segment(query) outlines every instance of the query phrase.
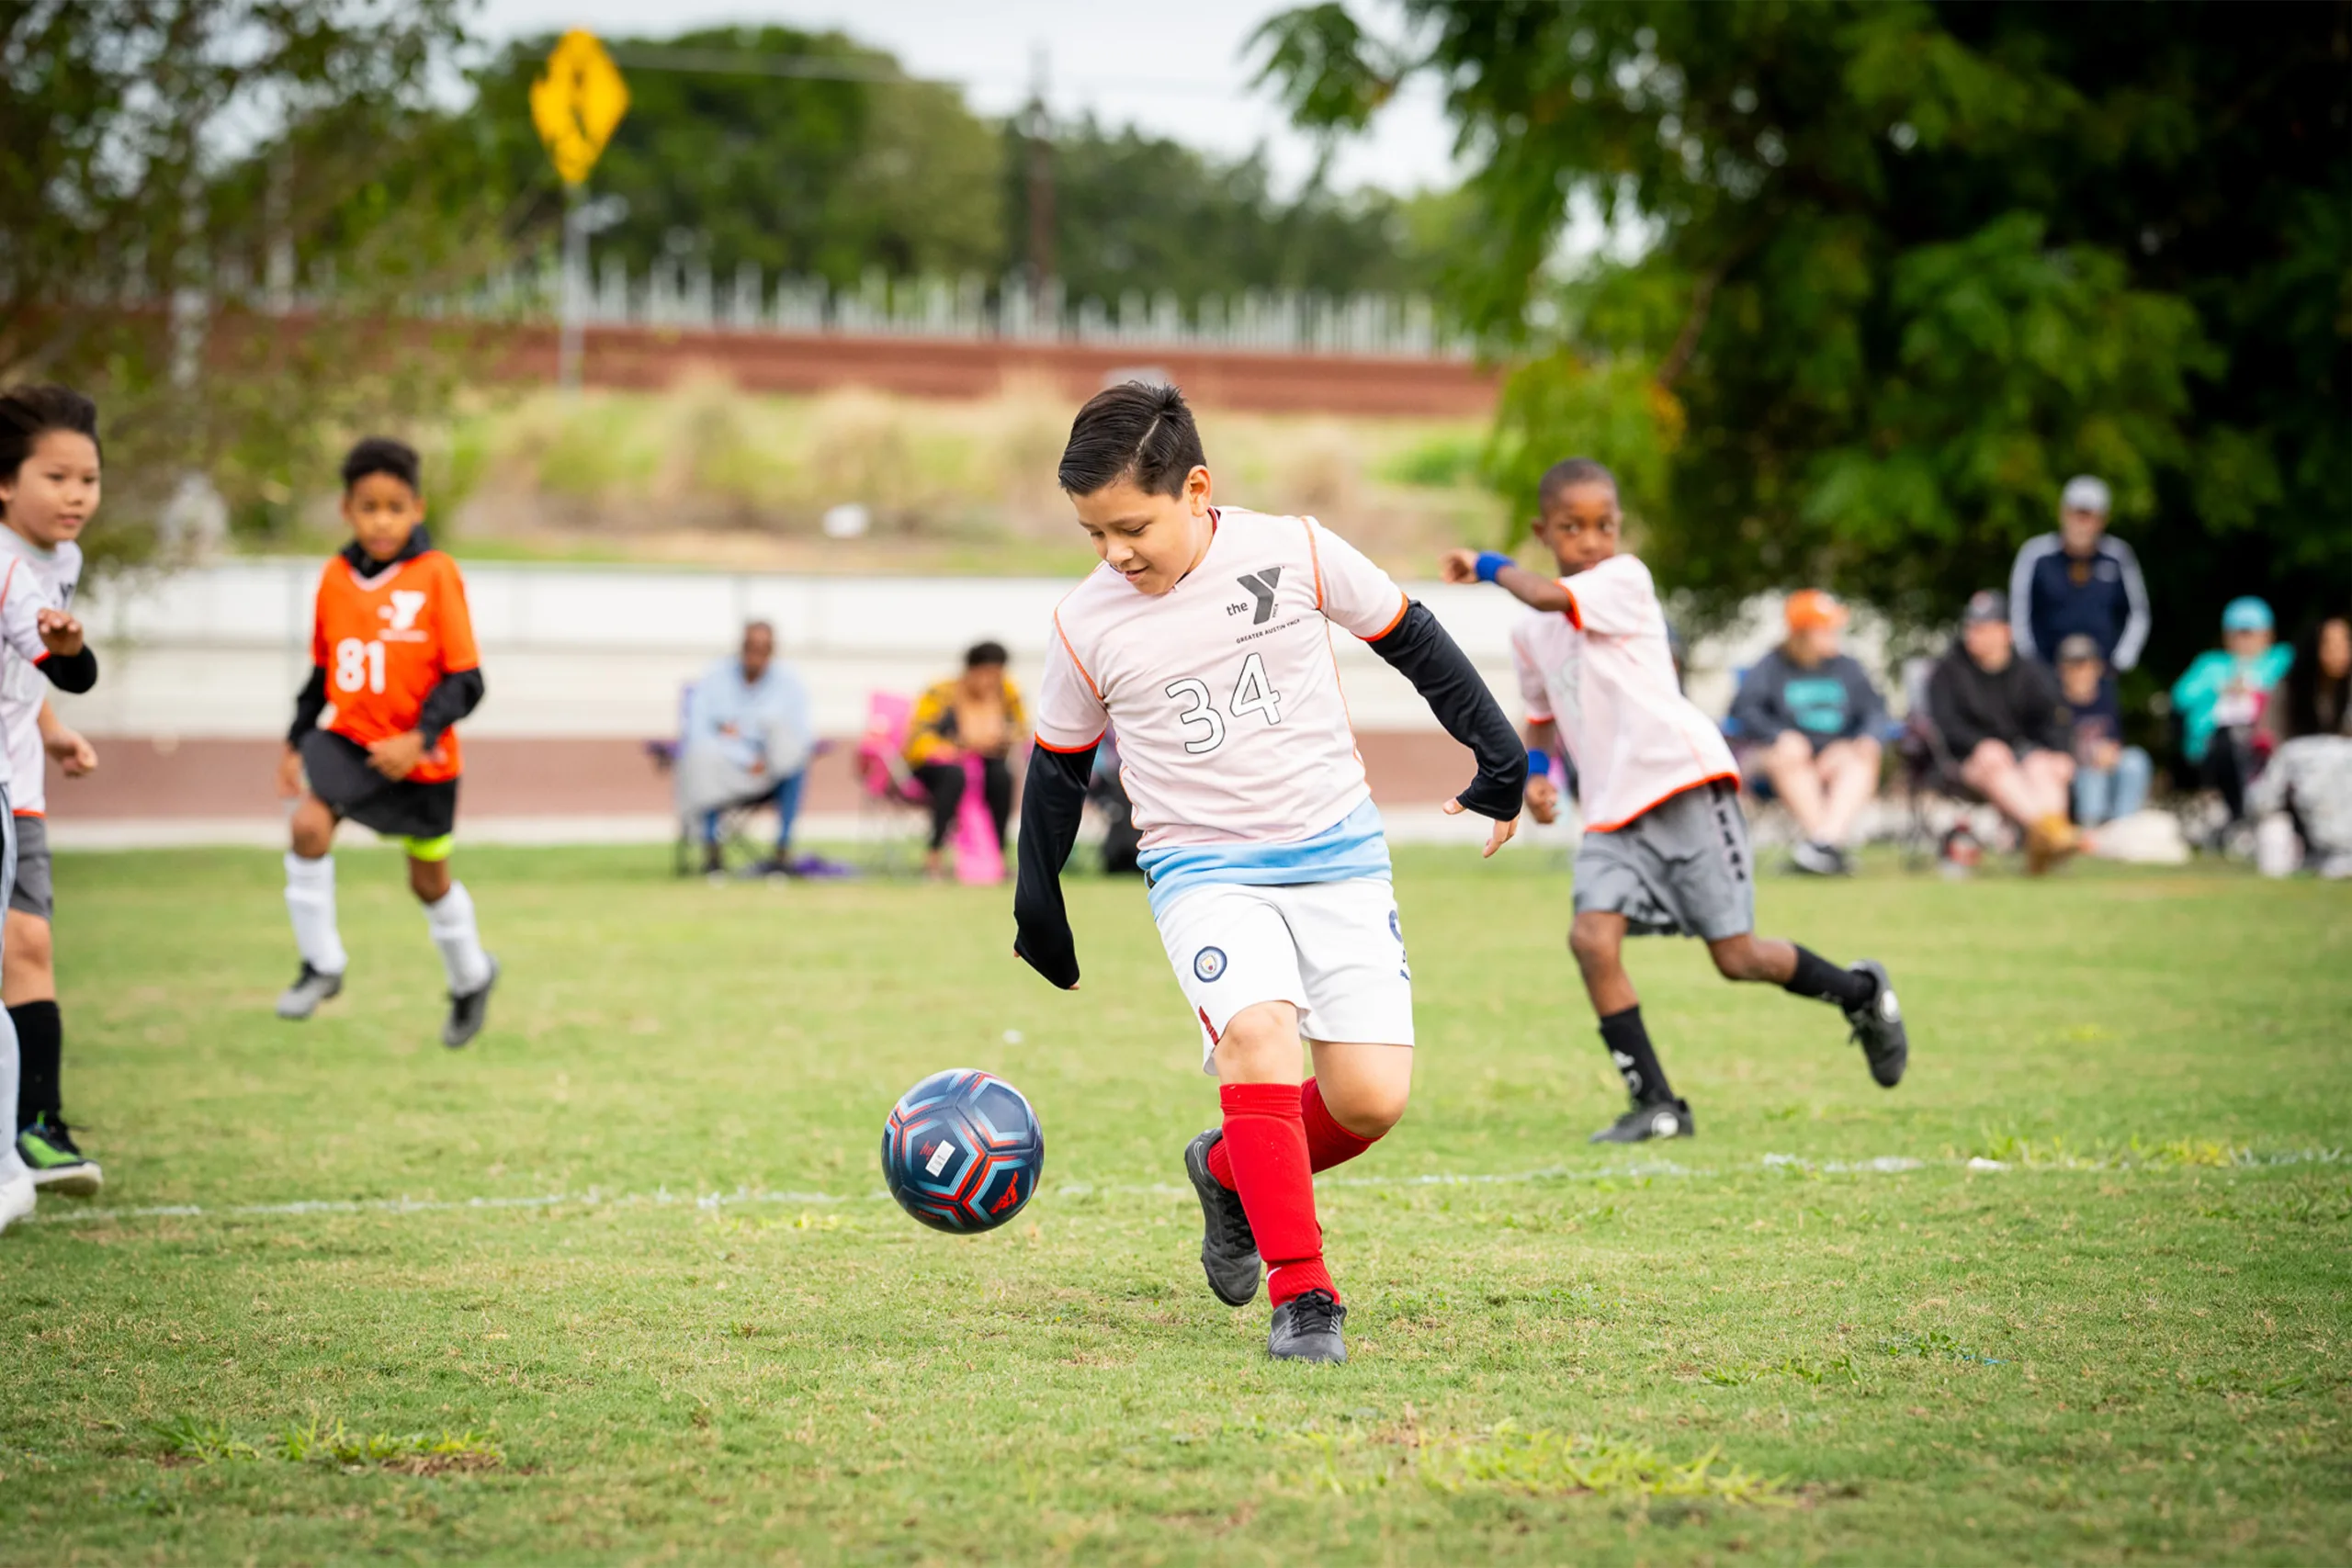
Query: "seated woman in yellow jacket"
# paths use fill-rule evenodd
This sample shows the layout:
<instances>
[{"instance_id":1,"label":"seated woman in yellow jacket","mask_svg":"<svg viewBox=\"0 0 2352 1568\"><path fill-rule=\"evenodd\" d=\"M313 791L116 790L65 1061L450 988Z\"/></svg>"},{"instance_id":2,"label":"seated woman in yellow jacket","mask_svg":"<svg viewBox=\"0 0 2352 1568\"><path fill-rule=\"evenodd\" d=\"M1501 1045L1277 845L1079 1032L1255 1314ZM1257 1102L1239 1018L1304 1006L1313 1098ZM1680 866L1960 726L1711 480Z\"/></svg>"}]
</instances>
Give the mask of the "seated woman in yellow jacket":
<instances>
[{"instance_id":1,"label":"seated woman in yellow jacket","mask_svg":"<svg viewBox=\"0 0 2352 1568\"><path fill-rule=\"evenodd\" d=\"M990 818L1001 848L1012 801L1013 784L1008 759L1027 731L1027 719L1019 690L1007 675L1008 651L999 643L985 640L967 650L963 675L937 682L922 693L913 710L904 758L928 795L933 819L926 869L933 877L942 874L943 847L953 829L967 785L966 757L979 758Z\"/></svg>"}]
</instances>

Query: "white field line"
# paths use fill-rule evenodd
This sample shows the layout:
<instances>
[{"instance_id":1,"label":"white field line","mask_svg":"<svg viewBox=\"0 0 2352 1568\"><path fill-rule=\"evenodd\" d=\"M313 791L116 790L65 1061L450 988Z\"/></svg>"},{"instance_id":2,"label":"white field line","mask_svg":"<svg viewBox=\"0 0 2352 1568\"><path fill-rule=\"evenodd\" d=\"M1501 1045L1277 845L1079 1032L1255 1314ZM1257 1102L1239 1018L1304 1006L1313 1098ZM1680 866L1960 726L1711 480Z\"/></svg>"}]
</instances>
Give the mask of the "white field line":
<instances>
[{"instance_id":1,"label":"white field line","mask_svg":"<svg viewBox=\"0 0 2352 1568\"><path fill-rule=\"evenodd\" d=\"M579 1192L446 1200L399 1198L348 1200L309 1199L254 1204L45 1207L20 1224L86 1224L153 1218L256 1219L347 1214L409 1214L539 1210L570 1205L605 1207L684 1207L711 1212L737 1206L832 1206L888 1200L884 1190L848 1194L788 1190L681 1194L662 1187L650 1192L611 1192L594 1188ZM1769 1171L1826 1175L1888 1175L1938 1168L1977 1173L2211 1168L2232 1169L2351 1163L2343 1148L2312 1148L2257 1155L2243 1151L2225 1166L2198 1167L2145 1161L2108 1161L2085 1158L2018 1166L1980 1157L1930 1160L1892 1156L1857 1161L1815 1161L1788 1154L1767 1154L1754 1166L1726 1169L1688 1167L1667 1159L1599 1168L1552 1168L1504 1173L1436 1173L1408 1177L1321 1177L1323 1186L1379 1190L1616 1180L1709 1179ZM1050 1196L1075 1198L1097 1195L1190 1198L1191 1187L1162 1183L1105 1184L1057 1181L1046 1190Z\"/></svg>"}]
</instances>

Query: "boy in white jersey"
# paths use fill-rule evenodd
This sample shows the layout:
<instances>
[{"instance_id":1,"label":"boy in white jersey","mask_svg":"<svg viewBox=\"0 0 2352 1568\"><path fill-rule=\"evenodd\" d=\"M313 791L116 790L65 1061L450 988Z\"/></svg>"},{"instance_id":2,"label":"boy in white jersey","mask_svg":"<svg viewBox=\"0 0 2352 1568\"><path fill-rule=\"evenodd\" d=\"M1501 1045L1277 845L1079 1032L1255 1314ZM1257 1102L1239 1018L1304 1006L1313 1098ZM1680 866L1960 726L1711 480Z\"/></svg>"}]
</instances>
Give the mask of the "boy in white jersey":
<instances>
[{"instance_id":1,"label":"boy in white jersey","mask_svg":"<svg viewBox=\"0 0 2352 1568\"><path fill-rule=\"evenodd\" d=\"M1679 693L1662 609L1646 567L1617 547L1622 519L1614 477L1599 462L1573 458L1554 466L1542 479L1537 536L1553 550L1561 575L1556 581L1522 569L1504 555L1456 550L1443 561L1446 581L1498 582L1534 611L1512 633L1514 659L1529 716L1528 746L1545 750L1556 735L1575 763L1585 829L1575 868L1575 915L1569 939L1610 1053L1632 1096L1632 1108L1590 1141L1626 1143L1693 1134L1690 1106L1673 1094L1649 1041L1620 950L1627 933L1699 936L1726 979L1775 982L1792 993L1838 1004L1882 1087L1899 1083L1907 1060L1907 1036L1885 968L1871 959L1842 969L1799 945L1754 936L1752 863L1736 795L1737 769L1716 727ZM1530 781L1527 804L1539 821L1552 821L1557 795L1547 776Z\"/></svg>"},{"instance_id":2,"label":"boy in white jersey","mask_svg":"<svg viewBox=\"0 0 2352 1568\"><path fill-rule=\"evenodd\" d=\"M85 739L59 720L47 700L48 682L35 667L16 660L0 681L0 729L8 753L17 845L16 874L6 900L5 964L0 964L0 997L18 1038L21 1069L14 1127L18 1149L40 1188L67 1196L93 1197L102 1187L102 1168L80 1150L63 1116L62 1101L62 1017L58 1006L52 947L53 871L46 830L46 772L53 757L68 778L85 775L96 766L96 753ZM28 572L51 604L70 612L83 566L78 536L88 520L87 509L40 505L29 497L0 520L0 570Z\"/></svg>"},{"instance_id":3,"label":"boy in white jersey","mask_svg":"<svg viewBox=\"0 0 2352 1568\"><path fill-rule=\"evenodd\" d=\"M1279 1359L1344 1360L1344 1307L1323 1259L1311 1174L1360 1155L1401 1116L1409 1090L1413 1039L1410 979L1380 818L1371 801L1333 660L1331 626L1357 635L1415 683L1448 731L1476 753L1478 776L1446 809L1492 818L1488 855L1512 836L1524 777L1525 753L1475 670L1431 615L1367 558L1311 518L1269 516L1211 504L1212 480L1190 412L1176 389L1131 383L1100 393L1078 413L1058 475L1103 563L1061 604L1037 699L1020 838L1016 952L1055 985L1073 989L1080 975L1057 877L1077 833L1097 742L1114 722L1154 916L1185 999L1203 1032L1204 1069L1219 1077L1223 1123L1193 1139L1184 1159L1204 1210L1204 1267L1215 1293L1237 1307L1255 1295L1262 1258L1274 1311L1268 1349ZM1301 1039L1312 1048L1316 1075L1301 1084Z\"/></svg>"},{"instance_id":4,"label":"boy in white jersey","mask_svg":"<svg viewBox=\"0 0 2352 1568\"><path fill-rule=\"evenodd\" d=\"M0 396L0 522L29 539L71 538L97 506L101 487L96 412L90 400L63 387L17 387ZM20 660L62 691L84 693L96 684L96 658L85 645L81 625L53 598L48 581L21 558L0 558L0 689L15 682ZM15 1136L0 1146L0 1229L32 1211L37 1183ZM6 749L0 746L0 907L5 907L17 869L17 818L7 801L12 784ZM21 1059L14 1022L0 1022L0 1105L17 1106ZM8 982L5 959L0 957L0 987Z\"/></svg>"}]
</instances>

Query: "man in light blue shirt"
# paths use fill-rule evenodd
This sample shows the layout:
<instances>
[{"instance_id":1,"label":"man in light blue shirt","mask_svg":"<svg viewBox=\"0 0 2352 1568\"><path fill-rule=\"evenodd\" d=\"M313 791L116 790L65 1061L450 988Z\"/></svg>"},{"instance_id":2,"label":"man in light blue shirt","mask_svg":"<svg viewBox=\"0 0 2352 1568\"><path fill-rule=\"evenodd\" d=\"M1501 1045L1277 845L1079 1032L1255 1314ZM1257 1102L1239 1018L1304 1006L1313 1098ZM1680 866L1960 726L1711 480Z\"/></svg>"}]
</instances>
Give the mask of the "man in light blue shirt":
<instances>
[{"instance_id":1,"label":"man in light blue shirt","mask_svg":"<svg viewBox=\"0 0 2352 1568\"><path fill-rule=\"evenodd\" d=\"M809 700L797 673L775 660L775 630L769 623L756 620L746 626L739 655L717 661L690 689L677 770L678 798L682 818L700 821L707 872L722 870L717 834L720 808L770 800L779 818L775 856L761 869L775 874L790 869L789 842L807 768L816 750Z\"/></svg>"}]
</instances>

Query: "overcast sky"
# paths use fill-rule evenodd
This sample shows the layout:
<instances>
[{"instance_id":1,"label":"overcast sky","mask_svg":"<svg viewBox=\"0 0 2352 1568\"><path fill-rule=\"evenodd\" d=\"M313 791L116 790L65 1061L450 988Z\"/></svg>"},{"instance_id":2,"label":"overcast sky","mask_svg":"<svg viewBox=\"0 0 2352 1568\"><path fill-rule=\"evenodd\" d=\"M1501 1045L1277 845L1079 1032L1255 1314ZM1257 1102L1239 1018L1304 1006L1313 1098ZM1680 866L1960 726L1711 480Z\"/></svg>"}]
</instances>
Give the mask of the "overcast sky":
<instances>
[{"instance_id":1,"label":"overcast sky","mask_svg":"<svg viewBox=\"0 0 2352 1568\"><path fill-rule=\"evenodd\" d=\"M1263 92L1252 91L1244 45L1259 22L1284 6L1283 0L1185 0L1140 5L1134 0L666 0L656 9L639 0L479 0L474 30L493 40L582 27L606 36L660 36L706 27L772 23L813 29L834 28L890 51L914 74L961 82L969 103L982 114L1004 115L1026 99L1033 51L1042 44L1049 58L1050 102L1058 116L1090 110L1111 125L1131 124L1220 154L1238 156L1265 142L1283 189L1292 188L1310 170L1317 152ZM1334 182L1345 188L1370 183L1400 191L1453 183L1452 140L1434 91L1419 83L1385 109L1368 135L1347 142L1334 166ZM1362 13L1386 22L1394 17L1377 0Z\"/></svg>"}]
</instances>

